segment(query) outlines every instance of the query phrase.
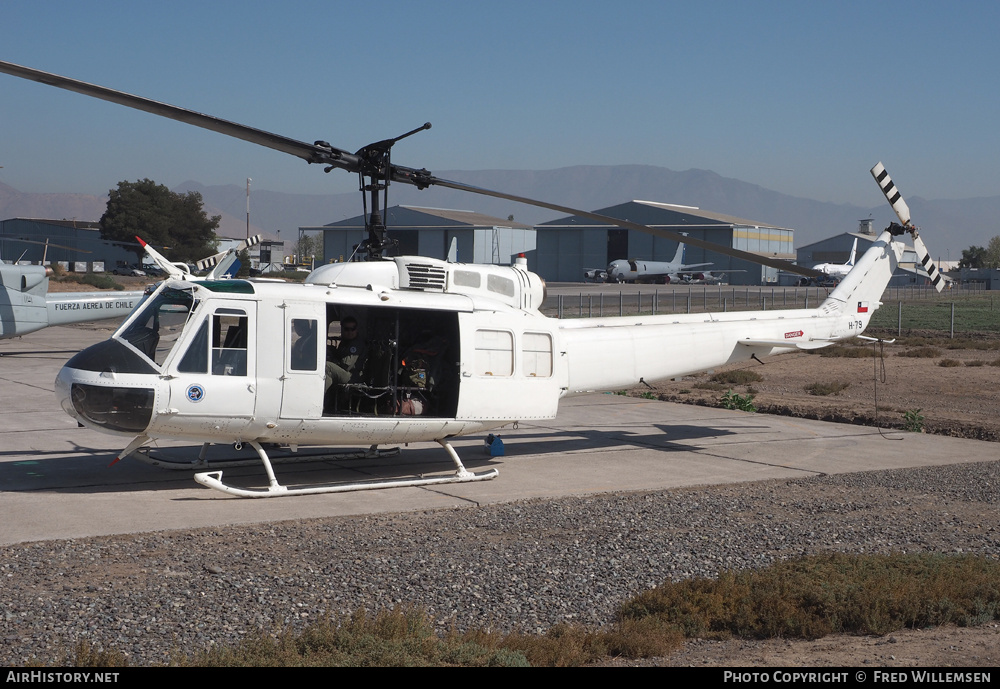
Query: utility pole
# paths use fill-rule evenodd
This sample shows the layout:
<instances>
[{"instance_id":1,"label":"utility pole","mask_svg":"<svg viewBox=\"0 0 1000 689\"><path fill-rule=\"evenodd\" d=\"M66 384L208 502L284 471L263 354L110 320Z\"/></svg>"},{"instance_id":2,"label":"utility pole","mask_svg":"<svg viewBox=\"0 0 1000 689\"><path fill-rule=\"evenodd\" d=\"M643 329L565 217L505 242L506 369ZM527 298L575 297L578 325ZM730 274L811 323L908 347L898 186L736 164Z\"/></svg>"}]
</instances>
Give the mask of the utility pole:
<instances>
[{"instance_id":1,"label":"utility pole","mask_svg":"<svg viewBox=\"0 0 1000 689\"><path fill-rule=\"evenodd\" d=\"M248 177L246 187L246 239L249 239L250 235L249 233L250 215L250 183L252 179Z\"/></svg>"}]
</instances>

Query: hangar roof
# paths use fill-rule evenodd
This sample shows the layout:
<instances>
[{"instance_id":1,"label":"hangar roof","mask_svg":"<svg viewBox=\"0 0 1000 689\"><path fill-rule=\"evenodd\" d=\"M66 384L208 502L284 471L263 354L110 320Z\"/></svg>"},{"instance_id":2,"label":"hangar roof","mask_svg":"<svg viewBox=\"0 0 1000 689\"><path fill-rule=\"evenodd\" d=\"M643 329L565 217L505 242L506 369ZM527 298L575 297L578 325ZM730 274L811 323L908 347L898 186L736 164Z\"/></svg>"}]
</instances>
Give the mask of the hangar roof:
<instances>
[{"instance_id":1,"label":"hangar roof","mask_svg":"<svg viewBox=\"0 0 1000 689\"><path fill-rule=\"evenodd\" d=\"M626 219L651 226L680 228L717 226L721 227L744 226L779 229L789 229L755 221L701 209L697 207L642 200L634 200L629 202L593 211L598 214ZM576 216L569 216L541 224L550 227L571 226L585 226L604 227L608 224Z\"/></svg>"},{"instance_id":2,"label":"hangar roof","mask_svg":"<svg viewBox=\"0 0 1000 689\"><path fill-rule=\"evenodd\" d=\"M486 228L503 227L530 230L531 226L467 210L445 209L401 205L390 207L383 212L384 220L387 226L394 230L426 227L461 226L468 228ZM329 228L349 228L364 227L364 219L361 215L323 226Z\"/></svg>"}]
</instances>

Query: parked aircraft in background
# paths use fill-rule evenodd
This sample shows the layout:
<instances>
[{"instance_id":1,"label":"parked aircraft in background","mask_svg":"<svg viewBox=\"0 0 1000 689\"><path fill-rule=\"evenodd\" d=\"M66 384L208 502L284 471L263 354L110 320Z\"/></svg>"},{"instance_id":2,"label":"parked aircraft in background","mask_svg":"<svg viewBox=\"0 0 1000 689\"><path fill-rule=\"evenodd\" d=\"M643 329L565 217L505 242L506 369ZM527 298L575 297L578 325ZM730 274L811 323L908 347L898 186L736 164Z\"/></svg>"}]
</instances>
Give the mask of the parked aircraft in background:
<instances>
[{"instance_id":1,"label":"parked aircraft in background","mask_svg":"<svg viewBox=\"0 0 1000 689\"><path fill-rule=\"evenodd\" d=\"M129 314L143 297L143 291L98 291L82 293L48 293L48 286L51 269L37 265L24 265L0 264L0 339L12 338L36 331L51 325L61 325L123 317Z\"/></svg>"},{"instance_id":2,"label":"parked aircraft in background","mask_svg":"<svg viewBox=\"0 0 1000 689\"><path fill-rule=\"evenodd\" d=\"M711 263L683 264L685 244L679 242L674 258L670 262L647 261L639 259L620 259L612 261L605 269L590 269L585 272L585 279L592 281L609 282L661 282L665 284L672 282L688 282L692 280L702 281L711 277L711 272L696 269L714 265Z\"/></svg>"},{"instance_id":3,"label":"parked aircraft in background","mask_svg":"<svg viewBox=\"0 0 1000 689\"><path fill-rule=\"evenodd\" d=\"M685 247L684 243L679 243L673 260L668 262L645 261L637 259L620 259L611 262L607 269L607 282L667 282L683 280L685 275L698 279L704 279L706 273L695 269L713 265L712 263L683 264L683 257Z\"/></svg>"},{"instance_id":4,"label":"parked aircraft in background","mask_svg":"<svg viewBox=\"0 0 1000 689\"><path fill-rule=\"evenodd\" d=\"M855 238L848 261L843 264L827 263L821 263L813 266L814 269L822 272L827 276L839 280L846 276L854 266L856 258L858 239Z\"/></svg>"}]
</instances>

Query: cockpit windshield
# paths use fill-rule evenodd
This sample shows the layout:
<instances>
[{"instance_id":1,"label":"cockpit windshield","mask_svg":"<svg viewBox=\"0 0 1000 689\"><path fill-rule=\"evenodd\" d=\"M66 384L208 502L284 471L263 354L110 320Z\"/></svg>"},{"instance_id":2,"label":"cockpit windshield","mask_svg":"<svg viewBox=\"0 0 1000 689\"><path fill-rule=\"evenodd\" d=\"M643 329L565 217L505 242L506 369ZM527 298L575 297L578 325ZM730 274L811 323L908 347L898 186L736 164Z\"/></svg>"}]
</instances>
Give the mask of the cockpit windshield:
<instances>
[{"instance_id":1,"label":"cockpit windshield","mask_svg":"<svg viewBox=\"0 0 1000 689\"><path fill-rule=\"evenodd\" d=\"M167 288L146 299L137 316L115 335L116 338L126 341L158 366L162 366L181 334L189 316L195 308L197 303L193 296L192 291L173 288Z\"/></svg>"}]
</instances>

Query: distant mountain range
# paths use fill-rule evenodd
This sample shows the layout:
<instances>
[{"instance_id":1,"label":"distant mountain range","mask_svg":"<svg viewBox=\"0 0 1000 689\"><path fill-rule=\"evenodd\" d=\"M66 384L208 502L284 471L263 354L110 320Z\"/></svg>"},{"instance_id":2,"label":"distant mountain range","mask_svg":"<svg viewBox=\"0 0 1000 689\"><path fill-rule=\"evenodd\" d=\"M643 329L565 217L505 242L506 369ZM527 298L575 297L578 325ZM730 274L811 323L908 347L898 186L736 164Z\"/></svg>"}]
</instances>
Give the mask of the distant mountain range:
<instances>
[{"instance_id":1,"label":"distant mountain range","mask_svg":"<svg viewBox=\"0 0 1000 689\"><path fill-rule=\"evenodd\" d=\"M617 166L579 166L543 171L507 170L437 171L439 177L591 211L635 199L682 204L796 230L795 244L798 248L835 234L857 230L859 219L872 217L878 230L895 218L886 203L867 208L848 204L835 204L790 196L705 170L693 169L681 172L653 166L621 165ZM907 198L915 223L924 229L924 236L934 256L957 258L968 245L986 245L990 238L1000 233L1000 196L959 200L928 200L917 197ZM251 232L294 241L299 227L323 225L361 214L362 208L358 192L325 195L285 193L251 189ZM516 222L535 224L560 217L558 213L506 201L436 187L421 191L403 184L394 184L390 190L390 204L470 210L501 218L513 215ZM95 221L103 214L106 198L78 194L26 194L0 183L0 218L33 217ZM221 235L242 237L246 230L245 188L237 185L207 186L191 181L174 187L174 192L200 191L210 215L222 215Z\"/></svg>"}]
</instances>

